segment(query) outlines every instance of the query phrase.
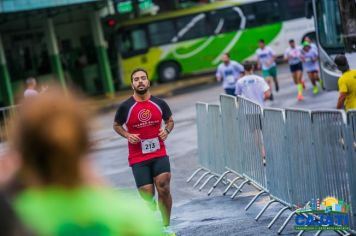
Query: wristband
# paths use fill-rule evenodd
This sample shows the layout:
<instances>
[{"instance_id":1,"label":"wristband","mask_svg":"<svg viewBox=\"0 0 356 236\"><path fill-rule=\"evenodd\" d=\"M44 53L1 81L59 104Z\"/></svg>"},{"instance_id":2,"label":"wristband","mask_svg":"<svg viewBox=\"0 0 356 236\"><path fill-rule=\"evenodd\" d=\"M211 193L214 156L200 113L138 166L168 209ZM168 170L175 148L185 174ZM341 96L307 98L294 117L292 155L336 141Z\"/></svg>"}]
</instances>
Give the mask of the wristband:
<instances>
[{"instance_id":1,"label":"wristband","mask_svg":"<svg viewBox=\"0 0 356 236\"><path fill-rule=\"evenodd\" d=\"M169 135L171 131L167 128L165 128L165 130Z\"/></svg>"}]
</instances>

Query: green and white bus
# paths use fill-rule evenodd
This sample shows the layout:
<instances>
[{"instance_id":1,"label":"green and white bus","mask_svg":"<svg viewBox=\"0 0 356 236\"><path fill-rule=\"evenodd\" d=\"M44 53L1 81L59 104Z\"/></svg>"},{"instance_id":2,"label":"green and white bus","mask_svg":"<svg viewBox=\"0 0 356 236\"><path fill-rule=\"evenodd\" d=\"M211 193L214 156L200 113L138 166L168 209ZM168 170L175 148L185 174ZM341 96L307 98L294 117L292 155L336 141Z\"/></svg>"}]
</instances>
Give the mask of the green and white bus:
<instances>
[{"instance_id":1,"label":"green and white bus","mask_svg":"<svg viewBox=\"0 0 356 236\"><path fill-rule=\"evenodd\" d=\"M220 56L225 52L229 52L232 59L240 62L246 59L253 59L258 42L261 38L276 51L277 55L281 55L288 46L288 40L292 38L299 42L305 35L314 35L314 20L305 18L305 9L304 0L237 0L233 1L229 0L207 4L167 13L163 13L155 16L143 17L124 22L120 25L117 32L119 37L119 64L123 85L127 87L130 83L130 72L137 67L145 68L148 72L150 79L165 82L176 80L182 76L215 70L220 61Z\"/></svg>"}]
</instances>

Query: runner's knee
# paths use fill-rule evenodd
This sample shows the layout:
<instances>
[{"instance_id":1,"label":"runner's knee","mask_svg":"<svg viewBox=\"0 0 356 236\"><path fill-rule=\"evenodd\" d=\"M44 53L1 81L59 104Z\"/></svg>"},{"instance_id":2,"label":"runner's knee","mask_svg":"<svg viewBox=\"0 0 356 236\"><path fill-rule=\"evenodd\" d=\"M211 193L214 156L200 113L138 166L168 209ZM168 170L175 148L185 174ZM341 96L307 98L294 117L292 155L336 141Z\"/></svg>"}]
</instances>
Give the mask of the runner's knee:
<instances>
[{"instance_id":1,"label":"runner's knee","mask_svg":"<svg viewBox=\"0 0 356 236\"><path fill-rule=\"evenodd\" d=\"M170 193L170 186L169 181L157 181L157 185L156 185L158 193L160 194L158 195L164 196L168 196Z\"/></svg>"}]
</instances>

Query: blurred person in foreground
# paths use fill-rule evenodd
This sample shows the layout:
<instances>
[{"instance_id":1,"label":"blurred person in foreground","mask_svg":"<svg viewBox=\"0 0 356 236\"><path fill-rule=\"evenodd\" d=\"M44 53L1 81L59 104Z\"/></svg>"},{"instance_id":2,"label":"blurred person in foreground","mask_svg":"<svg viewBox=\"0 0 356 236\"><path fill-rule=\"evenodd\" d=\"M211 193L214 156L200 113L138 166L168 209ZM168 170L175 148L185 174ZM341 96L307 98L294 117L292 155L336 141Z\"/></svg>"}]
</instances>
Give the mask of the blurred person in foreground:
<instances>
[{"instance_id":1,"label":"blurred person in foreground","mask_svg":"<svg viewBox=\"0 0 356 236\"><path fill-rule=\"evenodd\" d=\"M134 195L113 190L107 186L103 182L95 173L88 157L89 145L89 131L88 116L77 100L69 95L65 96L59 89L52 88L51 93L40 94L32 99L25 100L14 123L11 144L13 149L20 158L21 162L15 182L18 187L13 196L12 203L17 214L24 224L37 235L103 235L138 236L161 235L161 229L149 210L141 201L135 199Z\"/></svg>"},{"instance_id":2,"label":"blurred person in foreground","mask_svg":"<svg viewBox=\"0 0 356 236\"><path fill-rule=\"evenodd\" d=\"M230 61L230 57L229 53L224 53L221 57L222 63L218 66L216 74L216 78L218 82L222 81L222 85L224 89L226 94L234 96L235 94L235 88L237 80L243 75L244 71L242 65L235 61L231 60Z\"/></svg>"},{"instance_id":3,"label":"blurred person in foreground","mask_svg":"<svg viewBox=\"0 0 356 236\"><path fill-rule=\"evenodd\" d=\"M277 66L275 61L276 59L276 54L272 49L271 47L267 46L266 45L264 39L260 39L258 43L259 48L256 50L257 62L257 67L262 69L262 75L270 87L271 95L269 100L273 100L272 87L272 79L275 84L275 89L277 93L279 90L279 85L277 77Z\"/></svg>"},{"instance_id":4,"label":"blurred person in foreground","mask_svg":"<svg viewBox=\"0 0 356 236\"><path fill-rule=\"evenodd\" d=\"M11 205L11 200L10 196L6 190L10 181L11 181L19 166L18 159L8 153L4 154L0 152L0 223L1 235L6 236L28 236L32 235L29 230L25 227L18 217L14 211L13 207Z\"/></svg>"},{"instance_id":5,"label":"blurred person in foreground","mask_svg":"<svg viewBox=\"0 0 356 236\"><path fill-rule=\"evenodd\" d=\"M356 109L356 70L351 70L348 63L347 58L343 55L337 55L334 60L335 64L336 64L338 69L342 72L342 76L339 78L338 82L339 92L339 96L336 108L338 109L342 109L344 107L345 110Z\"/></svg>"},{"instance_id":6,"label":"blurred person in foreground","mask_svg":"<svg viewBox=\"0 0 356 236\"><path fill-rule=\"evenodd\" d=\"M291 71L294 83L297 85L297 89L298 93L297 96L297 100L300 101L304 100L303 92L304 88L303 75L303 67L301 59L301 53L300 49L296 47L295 41L291 38L289 41L289 46L286 50L284 54L284 58L288 63L290 67L290 71Z\"/></svg>"},{"instance_id":7,"label":"blurred person in foreground","mask_svg":"<svg viewBox=\"0 0 356 236\"><path fill-rule=\"evenodd\" d=\"M119 106L114 119L113 129L121 136L127 139L129 152L128 159L137 187L141 195L152 209L156 211L155 188L158 193L159 207L163 222L165 236L172 236L176 235L170 225L170 221L172 204L172 198L170 188L171 175L170 160L166 151L165 142L174 127L174 123L171 111L167 103L163 100L151 95L150 90L150 83L147 72L141 68L136 68L131 75L131 84L133 91L133 95L131 96ZM163 120L164 126L161 125Z\"/></svg>"}]
</instances>

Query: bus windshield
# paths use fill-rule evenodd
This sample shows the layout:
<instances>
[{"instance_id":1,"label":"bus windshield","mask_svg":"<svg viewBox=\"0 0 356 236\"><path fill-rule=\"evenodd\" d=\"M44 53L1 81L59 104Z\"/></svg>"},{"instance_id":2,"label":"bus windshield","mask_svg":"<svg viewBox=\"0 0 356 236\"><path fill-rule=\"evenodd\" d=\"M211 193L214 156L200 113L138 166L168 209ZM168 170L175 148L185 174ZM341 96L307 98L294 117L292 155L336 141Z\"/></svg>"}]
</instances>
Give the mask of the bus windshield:
<instances>
[{"instance_id":1,"label":"bus windshield","mask_svg":"<svg viewBox=\"0 0 356 236\"><path fill-rule=\"evenodd\" d=\"M356 51L356 5L355 1L345 0L319 0L316 5L317 15L317 28L319 36L319 40L321 45L326 51L331 53L335 52L336 53L344 51Z\"/></svg>"}]
</instances>

